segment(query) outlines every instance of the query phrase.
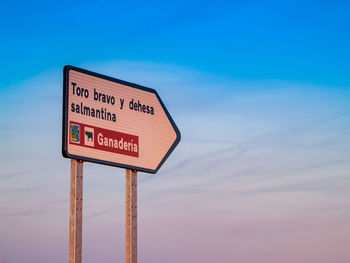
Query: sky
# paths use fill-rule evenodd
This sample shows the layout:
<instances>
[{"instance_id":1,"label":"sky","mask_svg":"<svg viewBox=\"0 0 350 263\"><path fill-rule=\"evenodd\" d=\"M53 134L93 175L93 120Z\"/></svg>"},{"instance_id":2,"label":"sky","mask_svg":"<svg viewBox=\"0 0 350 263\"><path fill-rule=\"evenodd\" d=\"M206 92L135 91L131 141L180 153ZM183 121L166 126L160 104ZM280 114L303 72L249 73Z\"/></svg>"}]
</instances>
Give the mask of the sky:
<instances>
[{"instance_id":1,"label":"sky","mask_svg":"<svg viewBox=\"0 0 350 263\"><path fill-rule=\"evenodd\" d=\"M181 142L156 175L138 173L138 261L145 263L175 262L306 263L348 263L350 259L349 247L350 239L350 63L350 4L346 1L153 1L141 2L99 1L92 2L2 1L0 12L0 121L0 263L25 262L68 262L70 160L62 157L61 150L63 65L72 65L156 89L181 132ZM83 262L125 262L125 173L123 169L84 162Z\"/></svg>"}]
</instances>

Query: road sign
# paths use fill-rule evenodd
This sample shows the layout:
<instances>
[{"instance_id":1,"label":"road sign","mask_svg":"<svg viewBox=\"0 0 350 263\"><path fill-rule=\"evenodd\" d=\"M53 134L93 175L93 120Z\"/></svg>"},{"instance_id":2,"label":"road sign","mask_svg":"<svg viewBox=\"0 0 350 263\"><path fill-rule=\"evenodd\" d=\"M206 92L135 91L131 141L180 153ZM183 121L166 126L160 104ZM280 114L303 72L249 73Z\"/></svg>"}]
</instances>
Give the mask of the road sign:
<instances>
[{"instance_id":1,"label":"road sign","mask_svg":"<svg viewBox=\"0 0 350 263\"><path fill-rule=\"evenodd\" d=\"M63 100L63 123L62 152L64 157L104 164L151 173L156 173L164 162L180 141L180 132L155 90L72 66L64 66Z\"/></svg>"}]
</instances>

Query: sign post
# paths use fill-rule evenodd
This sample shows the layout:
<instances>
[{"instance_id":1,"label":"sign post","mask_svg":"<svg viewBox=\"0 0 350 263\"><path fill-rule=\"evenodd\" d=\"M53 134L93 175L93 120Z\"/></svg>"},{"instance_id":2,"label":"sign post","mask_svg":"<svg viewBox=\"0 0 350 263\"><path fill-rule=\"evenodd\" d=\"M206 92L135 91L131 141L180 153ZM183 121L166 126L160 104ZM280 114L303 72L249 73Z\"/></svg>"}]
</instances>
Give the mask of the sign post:
<instances>
[{"instance_id":1,"label":"sign post","mask_svg":"<svg viewBox=\"0 0 350 263\"><path fill-rule=\"evenodd\" d=\"M126 263L137 263L137 172L156 173L160 168L180 141L180 133L176 125L156 91L152 89L133 83L128 82L72 66L64 66L63 95L62 150L63 156L71 159L70 226L69 245L69 263L82 263L82 208L83 178L83 161L87 161L102 164L114 166L126 169Z\"/></svg>"},{"instance_id":2,"label":"sign post","mask_svg":"<svg viewBox=\"0 0 350 263\"><path fill-rule=\"evenodd\" d=\"M137 171L131 170L129 168L126 172L126 263L137 263Z\"/></svg>"},{"instance_id":3,"label":"sign post","mask_svg":"<svg viewBox=\"0 0 350 263\"><path fill-rule=\"evenodd\" d=\"M69 239L69 263L82 263L82 208L83 186L83 161L71 159L71 171L70 194L70 216Z\"/></svg>"}]
</instances>

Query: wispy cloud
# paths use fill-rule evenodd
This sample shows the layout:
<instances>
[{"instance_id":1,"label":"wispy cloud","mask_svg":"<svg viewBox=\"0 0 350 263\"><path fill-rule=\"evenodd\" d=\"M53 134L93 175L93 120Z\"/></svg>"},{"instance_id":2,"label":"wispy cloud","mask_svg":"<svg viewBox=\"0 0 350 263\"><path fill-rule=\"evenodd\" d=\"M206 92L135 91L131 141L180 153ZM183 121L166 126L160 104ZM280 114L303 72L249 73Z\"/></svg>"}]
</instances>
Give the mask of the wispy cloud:
<instances>
[{"instance_id":1,"label":"wispy cloud","mask_svg":"<svg viewBox=\"0 0 350 263\"><path fill-rule=\"evenodd\" d=\"M57 208L53 209L47 208L43 208L45 209L30 209L21 211L17 211L4 213L0 213L0 218L6 218L17 217L21 217L25 216L29 217L33 215L41 215L51 213L56 213L60 211L64 211L66 209L64 208Z\"/></svg>"},{"instance_id":2,"label":"wispy cloud","mask_svg":"<svg viewBox=\"0 0 350 263\"><path fill-rule=\"evenodd\" d=\"M16 172L0 175L0 179L6 179L22 176L33 173L39 172L44 170L46 169L37 168L39 169L33 169L24 171Z\"/></svg>"},{"instance_id":3,"label":"wispy cloud","mask_svg":"<svg viewBox=\"0 0 350 263\"><path fill-rule=\"evenodd\" d=\"M2 189L2 192L13 193L21 193L37 191L46 188L47 188L51 185L45 184L41 185L30 186L19 188L6 189Z\"/></svg>"},{"instance_id":4,"label":"wispy cloud","mask_svg":"<svg viewBox=\"0 0 350 263\"><path fill-rule=\"evenodd\" d=\"M90 212L86 217L87 222L88 221L92 221L91 220L103 215L110 213L110 212L114 210L111 208L108 208L100 210L94 212Z\"/></svg>"}]
</instances>

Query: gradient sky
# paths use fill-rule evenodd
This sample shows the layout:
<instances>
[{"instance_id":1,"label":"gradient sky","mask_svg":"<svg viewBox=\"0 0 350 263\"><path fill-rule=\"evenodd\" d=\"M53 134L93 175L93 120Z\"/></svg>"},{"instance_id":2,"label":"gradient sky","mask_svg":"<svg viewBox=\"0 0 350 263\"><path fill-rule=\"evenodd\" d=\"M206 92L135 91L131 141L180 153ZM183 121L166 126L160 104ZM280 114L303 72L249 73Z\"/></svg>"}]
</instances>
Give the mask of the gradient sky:
<instances>
[{"instance_id":1,"label":"gradient sky","mask_svg":"<svg viewBox=\"0 0 350 263\"><path fill-rule=\"evenodd\" d=\"M350 77L350 4L344 1L245 1L240 3L220 1L152 1L140 2L98 1L92 2L2 1L0 12L0 95L0 263L24 262L35 263L68 262L69 198L69 160L61 156L62 75L63 65L70 64L156 89L182 133L182 141L156 175L139 173L138 204L139 263L175 262L304 263L350 263ZM125 238L125 173L123 169L84 163L83 262L124 262Z\"/></svg>"}]
</instances>

